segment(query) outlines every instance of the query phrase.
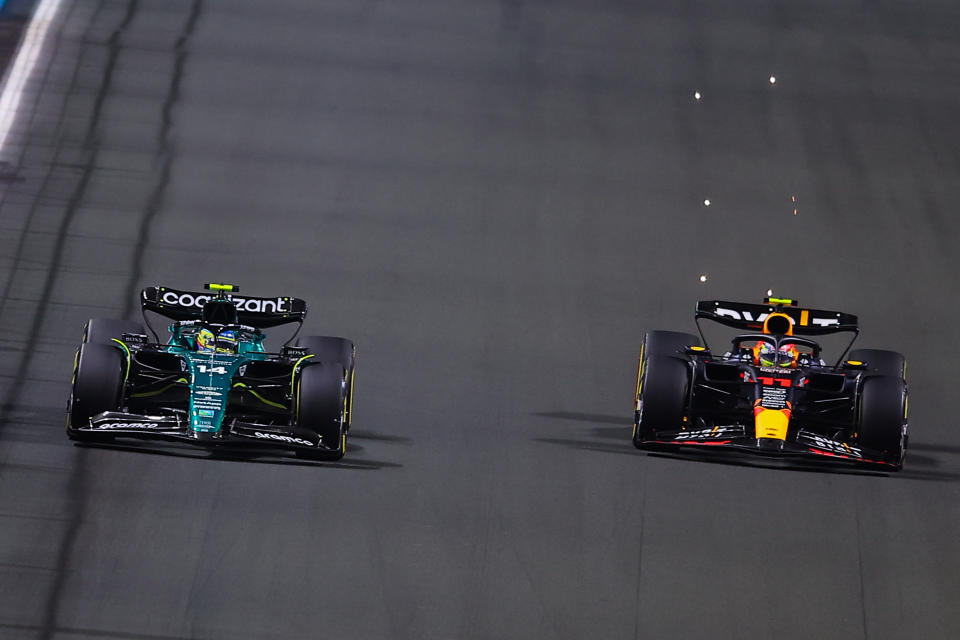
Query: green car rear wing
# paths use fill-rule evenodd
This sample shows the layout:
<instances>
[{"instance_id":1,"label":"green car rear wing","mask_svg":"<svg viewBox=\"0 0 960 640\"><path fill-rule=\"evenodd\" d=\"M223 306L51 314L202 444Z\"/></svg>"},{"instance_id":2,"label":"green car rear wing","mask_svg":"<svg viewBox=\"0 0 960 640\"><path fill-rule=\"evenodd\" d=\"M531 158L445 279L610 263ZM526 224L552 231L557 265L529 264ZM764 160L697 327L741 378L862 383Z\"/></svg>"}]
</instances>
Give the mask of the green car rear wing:
<instances>
[{"instance_id":1,"label":"green car rear wing","mask_svg":"<svg viewBox=\"0 0 960 640\"><path fill-rule=\"evenodd\" d=\"M231 301L237 307L239 323L260 329L295 323L303 324L307 311L307 305L304 300L293 297L275 297L271 298L240 296L233 293L239 289L229 285L209 285L217 293L183 291L167 287L153 286L143 289L141 293L141 307L144 312L150 311L170 319L178 321L202 319L204 305L208 302L219 299Z\"/></svg>"}]
</instances>

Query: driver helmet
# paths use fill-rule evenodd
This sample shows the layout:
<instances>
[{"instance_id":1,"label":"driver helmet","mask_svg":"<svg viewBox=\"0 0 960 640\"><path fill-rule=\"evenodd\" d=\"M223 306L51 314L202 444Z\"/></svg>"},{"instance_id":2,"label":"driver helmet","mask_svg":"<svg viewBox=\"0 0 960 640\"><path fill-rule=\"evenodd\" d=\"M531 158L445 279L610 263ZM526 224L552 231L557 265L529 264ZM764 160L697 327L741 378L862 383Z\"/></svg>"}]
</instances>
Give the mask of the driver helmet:
<instances>
[{"instance_id":1,"label":"driver helmet","mask_svg":"<svg viewBox=\"0 0 960 640\"><path fill-rule=\"evenodd\" d=\"M217 335L216 342L216 351L219 353L237 353L238 347L238 340L236 332L232 330L223 330Z\"/></svg>"},{"instance_id":2,"label":"driver helmet","mask_svg":"<svg viewBox=\"0 0 960 640\"><path fill-rule=\"evenodd\" d=\"M196 346L198 352L207 352L211 353L214 352L215 348L216 337L212 331L206 328L202 328L196 335Z\"/></svg>"},{"instance_id":3,"label":"driver helmet","mask_svg":"<svg viewBox=\"0 0 960 640\"><path fill-rule=\"evenodd\" d=\"M778 350L772 344L765 342L759 342L754 349L755 359L755 363L760 366L767 367L772 367L791 368L796 366L799 358L799 351L794 343L785 343L780 345Z\"/></svg>"}]
</instances>

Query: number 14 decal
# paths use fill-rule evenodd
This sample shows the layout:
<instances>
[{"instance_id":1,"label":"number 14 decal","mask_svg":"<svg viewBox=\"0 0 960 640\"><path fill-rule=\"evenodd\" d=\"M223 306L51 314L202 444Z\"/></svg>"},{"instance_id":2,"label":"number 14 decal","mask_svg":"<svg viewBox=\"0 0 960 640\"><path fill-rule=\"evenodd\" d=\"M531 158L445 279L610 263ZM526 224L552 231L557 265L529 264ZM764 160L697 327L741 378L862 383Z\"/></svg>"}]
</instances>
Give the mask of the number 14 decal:
<instances>
[{"instance_id":1,"label":"number 14 decal","mask_svg":"<svg viewBox=\"0 0 960 640\"><path fill-rule=\"evenodd\" d=\"M198 364L197 367L199 373L203 373L220 374L224 375L228 373L226 367L222 366L209 367L203 364Z\"/></svg>"}]
</instances>

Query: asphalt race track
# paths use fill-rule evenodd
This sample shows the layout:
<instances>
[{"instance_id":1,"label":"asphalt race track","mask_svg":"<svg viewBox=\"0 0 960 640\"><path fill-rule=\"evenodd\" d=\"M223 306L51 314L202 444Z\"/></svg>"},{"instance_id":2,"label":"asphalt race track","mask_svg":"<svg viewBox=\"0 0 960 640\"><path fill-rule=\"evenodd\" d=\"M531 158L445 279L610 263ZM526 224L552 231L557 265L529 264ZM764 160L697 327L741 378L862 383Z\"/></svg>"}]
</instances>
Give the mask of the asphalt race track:
<instances>
[{"instance_id":1,"label":"asphalt race track","mask_svg":"<svg viewBox=\"0 0 960 640\"><path fill-rule=\"evenodd\" d=\"M5 639L598 638L960 638L960 427L956 414L960 137L960 7L954 0L800 1L430 0L404 3L351 0L86 0L62 3L0 161L0 559L0 637ZM352 337L358 345L356 412L348 453L340 464L314 464L289 458L225 459L185 447L80 447L66 440L62 422L74 351L88 317L135 317L138 289L152 283L192 289L208 279L236 282L249 294L301 296L311 302L310 332ZM903 473L888 475L737 459L694 459L640 453L629 442L635 361L645 329L690 329L698 298L760 300L768 288L811 305L859 314L863 346L898 349L909 357L911 446Z\"/></svg>"}]
</instances>

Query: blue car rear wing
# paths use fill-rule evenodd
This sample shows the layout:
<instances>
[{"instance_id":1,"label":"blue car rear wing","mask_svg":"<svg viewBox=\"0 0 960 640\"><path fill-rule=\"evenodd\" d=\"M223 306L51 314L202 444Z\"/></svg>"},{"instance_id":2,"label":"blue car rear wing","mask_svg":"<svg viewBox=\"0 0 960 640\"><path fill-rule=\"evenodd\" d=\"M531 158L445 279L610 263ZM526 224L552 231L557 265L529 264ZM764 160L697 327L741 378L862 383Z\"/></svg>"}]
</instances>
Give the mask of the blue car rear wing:
<instances>
[{"instance_id":1,"label":"blue car rear wing","mask_svg":"<svg viewBox=\"0 0 960 640\"><path fill-rule=\"evenodd\" d=\"M699 323L699 319L707 319L729 327L746 331L759 331L785 335L807 335L814 336L849 332L855 334L852 338L835 366L840 365L859 333L858 316L841 312L800 307L795 300L767 298L763 304L710 300L698 301L695 314L695 321L701 337L706 345L706 340Z\"/></svg>"},{"instance_id":2,"label":"blue car rear wing","mask_svg":"<svg viewBox=\"0 0 960 640\"><path fill-rule=\"evenodd\" d=\"M792 322L792 333L798 335L823 335L844 332L858 332L858 318L854 315L840 312L802 308L797 306L778 304L758 304L735 302L706 300L697 302L695 318L708 319L733 328L752 331L763 329L764 322L772 312L788 316Z\"/></svg>"},{"instance_id":3,"label":"blue car rear wing","mask_svg":"<svg viewBox=\"0 0 960 640\"><path fill-rule=\"evenodd\" d=\"M204 304L218 298L228 300L236 305L239 323L261 329L293 323L303 323L307 312L307 305L304 300L293 297L282 297L268 298L241 296L222 292L218 293L182 291L166 287L152 286L141 290L141 306L143 311L151 311L173 320L194 320L202 318Z\"/></svg>"}]
</instances>

